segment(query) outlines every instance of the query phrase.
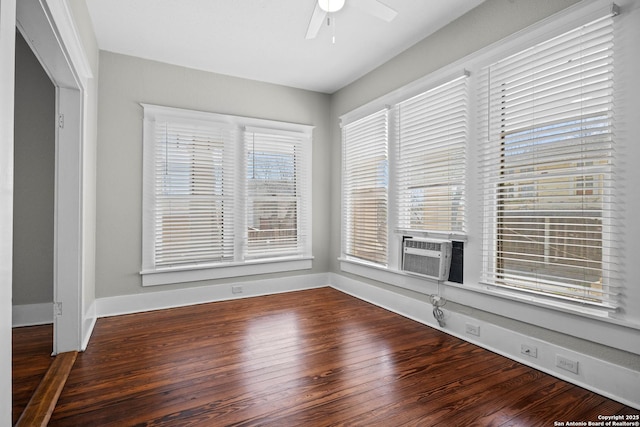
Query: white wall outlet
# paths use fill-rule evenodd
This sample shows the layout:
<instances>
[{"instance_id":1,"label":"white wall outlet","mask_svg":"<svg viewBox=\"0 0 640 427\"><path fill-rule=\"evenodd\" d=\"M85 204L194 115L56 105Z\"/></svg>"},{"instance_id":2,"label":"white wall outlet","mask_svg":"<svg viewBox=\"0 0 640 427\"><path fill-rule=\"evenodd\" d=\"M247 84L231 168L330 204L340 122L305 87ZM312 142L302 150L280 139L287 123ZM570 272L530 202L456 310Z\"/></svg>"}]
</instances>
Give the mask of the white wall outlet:
<instances>
[{"instance_id":1,"label":"white wall outlet","mask_svg":"<svg viewBox=\"0 0 640 427\"><path fill-rule=\"evenodd\" d=\"M531 345L525 344L521 344L521 353L534 358L537 358L537 347Z\"/></svg>"},{"instance_id":2,"label":"white wall outlet","mask_svg":"<svg viewBox=\"0 0 640 427\"><path fill-rule=\"evenodd\" d=\"M465 330L467 334L475 335L476 336L480 336L480 326L476 324L466 323L465 326Z\"/></svg>"},{"instance_id":3,"label":"white wall outlet","mask_svg":"<svg viewBox=\"0 0 640 427\"><path fill-rule=\"evenodd\" d=\"M564 370L566 370L575 374L578 374L578 370L579 362L560 355L556 355L556 366Z\"/></svg>"},{"instance_id":4,"label":"white wall outlet","mask_svg":"<svg viewBox=\"0 0 640 427\"><path fill-rule=\"evenodd\" d=\"M235 294L242 294L243 292L243 287L240 285L236 285L232 286L232 293Z\"/></svg>"}]
</instances>

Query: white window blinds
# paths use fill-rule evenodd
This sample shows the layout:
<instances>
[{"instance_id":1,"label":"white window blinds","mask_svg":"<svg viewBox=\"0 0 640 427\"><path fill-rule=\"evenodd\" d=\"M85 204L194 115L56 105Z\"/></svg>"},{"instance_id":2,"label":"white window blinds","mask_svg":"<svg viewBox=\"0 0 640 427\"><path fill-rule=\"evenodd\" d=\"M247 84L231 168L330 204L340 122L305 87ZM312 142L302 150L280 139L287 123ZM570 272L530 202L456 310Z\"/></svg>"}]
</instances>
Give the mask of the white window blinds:
<instances>
[{"instance_id":1,"label":"white window blinds","mask_svg":"<svg viewBox=\"0 0 640 427\"><path fill-rule=\"evenodd\" d=\"M245 133L246 186L247 254L248 258L302 254L307 240L308 218L306 206L309 193L305 191L309 171L305 165L304 146L308 138L302 133L275 131L264 129L246 128Z\"/></svg>"},{"instance_id":2,"label":"white window blinds","mask_svg":"<svg viewBox=\"0 0 640 427\"><path fill-rule=\"evenodd\" d=\"M154 242L154 266L206 263L233 259L233 212L234 208L233 191L233 150L234 130L227 127L157 119L154 124L153 165L154 169L152 223Z\"/></svg>"},{"instance_id":3,"label":"white window blinds","mask_svg":"<svg viewBox=\"0 0 640 427\"><path fill-rule=\"evenodd\" d=\"M142 274L148 276L147 284L159 284L242 275L246 271L288 271L292 269L309 268L305 261L311 259L311 208L312 126L142 104L144 109L143 227ZM174 274L195 271L199 273Z\"/></svg>"},{"instance_id":4,"label":"white window blinds","mask_svg":"<svg viewBox=\"0 0 640 427\"><path fill-rule=\"evenodd\" d=\"M466 161L467 115L467 74L448 82L398 104L394 107L396 132L398 201L397 205L399 229L412 230L446 232L465 232L464 208Z\"/></svg>"},{"instance_id":5,"label":"white window blinds","mask_svg":"<svg viewBox=\"0 0 640 427\"><path fill-rule=\"evenodd\" d=\"M553 298L607 307L616 307L617 299L614 253L616 238L611 227L615 209L613 194L614 135L612 122L613 112L613 41L612 18L608 17L573 30L493 64L485 69L481 81L481 116L487 118L481 130L483 145L482 172L485 221L484 238L484 281L490 284Z\"/></svg>"},{"instance_id":6,"label":"white window blinds","mask_svg":"<svg viewBox=\"0 0 640 427\"><path fill-rule=\"evenodd\" d=\"M385 109L343 127L343 237L344 252L346 256L386 265L387 261L387 220L388 198L388 110Z\"/></svg>"}]
</instances>

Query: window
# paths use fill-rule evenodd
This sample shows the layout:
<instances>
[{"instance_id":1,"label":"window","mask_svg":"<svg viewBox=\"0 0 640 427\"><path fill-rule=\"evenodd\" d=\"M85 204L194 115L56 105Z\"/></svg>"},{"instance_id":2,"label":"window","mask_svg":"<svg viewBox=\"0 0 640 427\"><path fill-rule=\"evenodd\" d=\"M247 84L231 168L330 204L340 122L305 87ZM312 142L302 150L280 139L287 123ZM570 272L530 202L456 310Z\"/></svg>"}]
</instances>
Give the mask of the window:
<instances>
[{"instance_id":1,"label":"window","mask_svg":"<svg viewBox=\"0 0 640 427\"><path fill-rule=\"evenodd\" d=\"M488 118L481 131L483 145L481 169L483 173L485 223L483 280L489 284L521 292L533 293L544 297L612 308L616 307L617 291L610 262L616 242L612 236L614 135L613 130L613 43L612 18L604 18L573 30L495 63L485 69L481 85L481 104L485 106Z\"/></svg>"},{"instance_id":2,"label":"window","mask_svg":"<svg viewBox=\"0 0 640 427\"><path fill-rule=\"evenodd\" d=\"M156 267L227 261L233 261L233 223L224 219L233 217L232 179L233 175L230 162L225 162L225 151L231 149L234 140L233 129L225 126L214 126L167 119L160 119L155 122L155 152L153 168L155 172L154 192L148 195L153 198L152 223L155 230L153 243L154 263Z\"/></svg>"},{"instance_id":3,"label":"window","mask_svg":"<svg viewBox=\"0 0 640 427\"><path fill-rule=\"evenodd\" d=\"M173 271L247 265L251 262L272 261L311 256L310 215L310 127L305 126L147 105L143 105L145 116L144 141L144 162L143 275ZM174 279L160 280L154 279L151 284L171 283ZM229 277L218 272L209 278ZM245 269L229 275L248 274ZM198 275L194 280L201 280L210 276Z\"/></svg>"},{"instance_id":4,"label":"window","mask_svg":"<svg viewBox=\"0 0 640 427\"><path fill-rule=\"evenodd\" d=\"M247 256L251 258L302 253L308 236L300 231L308 229L301 222L306 220L304 213L306 198L301 191L305 186L301 184L306 177L303 172L305 167L302 162L305 140L298 133L271 132L267 129L247 129L245 131L245 153L247 165L246 190L247 233Z\"/></svg>"},{"instance_id":5,"label":"window","mask_svg":"<svg viewBox=\"0 0 640 427\"><path fill-rule=\"evenodd\" d=\"M452 235L465 233L465 206L468 76L466 71L455 77L448 76L411 89L411 95L404 93L395 97L392 104L364 117L351 119L357 112L349 114L342 129L343 145L343 255L349 260L371 262L383 267L398 268L394 244L399 244L402 234L415 232Z\"/></svg>"},{"instance_id":6,"label":"window","mask_svg":"<svg viewBox=\"0 0 640 427\"><path fill-rule=\"evenodd\" d=\"M396 134L398 190L398 220L400 229L451 233L452 232L465 232L464 207L466 160L467 121L467 74L397 104L394 109Z\"/></svg>"},{"instance_id":7,"label":"window","mask_svg":"<svg viewBox=\"0 0 640 427\"><path fill-rule=\"evenodd\" d=\"M384 109L343 127L343 220L344 252L346 256L383 265L387 263L388 162L388 110Z\"/></svg>"}]
</instances>

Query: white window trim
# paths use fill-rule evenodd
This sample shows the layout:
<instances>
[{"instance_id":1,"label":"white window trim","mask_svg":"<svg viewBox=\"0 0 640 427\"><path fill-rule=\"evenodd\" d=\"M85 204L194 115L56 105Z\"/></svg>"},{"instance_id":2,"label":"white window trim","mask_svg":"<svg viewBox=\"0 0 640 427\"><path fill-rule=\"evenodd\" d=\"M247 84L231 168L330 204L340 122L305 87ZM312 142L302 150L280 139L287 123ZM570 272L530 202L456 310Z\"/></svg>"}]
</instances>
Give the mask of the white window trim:
<instances>
[{"instance_id":1,"label":"white window trim","mask_svg":"<svg viewBox=\"0 0 640 427\"><path fill-rule=\"evenodd\" d=\"M286 258L290 256L297 256L300 251L304 254L311 254L311 223L312 219L311 200L311 157L310 136L303 134L305 138L300 138L301 132L286 131L281 129L251 126L244 126L244 132L249 133L263 134L264 135L270 134L280 137L289 137L296 141L291 143L302 148L307 143L309 146L299 151L296 156L301 166L302 173L296 173L296 187L301 190L298 204L296 217L297 221L297 230L301 230L298 234L297 238L303 240L297 244L296 249L289 248L285 251L281 251L277 258ZM242 253L242 256L245 261L265 259L263 256L251 256L248 254L249 248L247 242L248 237L243 237L242 241L244 245ZM242 192L239 196L241 200L248 200L247 192L246 180L247 171L244 168L241 175L246 178L237 186L242 188ZM250 148L245 145L243 155L238 157L244 157ZM244 224L242 233L247 234L247 224ZM243 212L243 218L247 221L247 212ZM243 160L243 166L246 166Z\"/></svg>"},{"instance_id":2,"label":"white window trim","mask_svg":"<svg viewBox=\"0 0 640 427\"><path fill-rule=\"evenodd\" d=\"M345 204L344 197L341 197L341 251L340 260L347 261L353 265L372 266L376 268L385 268L391 271L397 271L404 275L399 269L402 235L409 235L419 237L441 238L459 241L467 241L467 232L444 232L432 231L404 230L397 227L398 217L396 205L398 189L395 168L397 148L395 137L395 122L392 109L394 105L461 77L471 75L468 70L456 63L439 70L378 98L339 117L339 123L341 128L382 110L387 110L389 121L388 147L389 179L387 193L388 206L387 219L387 267L348 256L345 250L345 239L346 231L344 226ZM344 176L342 176L341 189L344 184ZM471 96L467 105L471 106Z\"/></svg>"},{"instance_id":3,"label":"white window trim","mask_svg":"<svg viewBox=\"0 0 640 427\"><path fill-rule=\"evenodd\" d=\"M389 166L390 174L396 179L392 188L397 192L394 199L395 215L393 223L399 228L406 227L416 233L445 234L466 234L466 169L468 137L468 100L469 96L468 83L469 72L464 70L462 75L456 76L433 88L394 104L392 125L395 129L391 137L391 143L395 157ZM420 180L425 178L429 185L433 184L433 171L431 167L437 168L437 174L447 176L439 184L447 185L446 195L450 197L451 187L460 184L458 204L452 198L443 203L441 191L435 199L430 193L429 186L423 188L420 202L421 206L432 212L427 206L431 203L437 203L435 220L427 219L428 225L416 226L412 224L411 215L412 197L410 187L418 184L422 186L426 184ZM411 118L422 117L427 114L427 120L438 129L435 133L432 128L418 130L411 122ZM455 113L444 116L434 107L434 103L450 112L453 108ZM444 221L437 211L443 208L451 212ZM431 150L441 152L439 158L430 153L425 158L421 157ZM404 138L421 138L419 145ZM428 165L414 163L415 155ZM447 136L442 135L445 125L447 130ZM456 222L453 214L454 210L458 214ZM449 226L444 229L445 222ZM418 170L421 175L416 177ZM411 177L407 176L411 170ZM446 172L441 169L446 167Z\"/></svg>"},{"instance_id":4,"label":"white window trim","mask_svg":"<svg viewBox=\"0 0 640 427\"><path fill-rule=\"evenodd\" d=\"M529 232L541 223L532 216L544 210L544 217L567 217L569 207L579 211L584 208L585 199L575 200L563 195L550 197L545 195L542 209L529 193L520 193L516 202L510 200L501 185L507 183L515 187L523 186L522 181L530 180L544 192L551 186L569 187L581 169L576 166L566 167L572 164L578 165L583 156L600 156L603 149L600 137L580 138L580 145L569 152L556 153L558 146L565 147L565 142L556 140L547 145L536 145L534 138L526 140L531 144L525 149L519 139L517 145L510 142L510 132L514 125L542 129L559 120L569 123L596 116L596 125L611 146L606 153L615 154L615 137L609 116L610 108L616 103L605 96L598 98L597 113L586 112L581 108L576 110L575 103L567 104L575 118L566 119L565 108L559 113L554 109L544 109L552 101L559 102L559 96L551 90L531 96L542 106L534 107L537 114L545 119L523 114L522 108L513 114L513 93L504 90L510 87L508 81L530 77L530 63L542 69L549 44L553 50L579 41L582 50L585 26L579 25L565 33L561 38L551 38L542 42L542 60L532 59L531 48L538 49L538 45L526 46L514 56L507 56L487 66L479 84L482 88L477 95L483 99L480 111L487 111L488 117L484 120L480 120L477 140L483 154L481 172L484 220L484 250L483 285L490 285L506 293L529 294L535 299L565 301L569 304L599 306L605 309L615 309L617 282L611 282L607 279L615 272L615 263L606 261L610 258L609 251L616 251L615 234L606 218L617 207L616 200L611 200L611 188L615 188L615 159L597 157L606 163L599 172L604 182L599 201L602 214L601 221L602 235L601 239L602 261L600 272L600 295L586 286L589 282L594 283L597 276L583 279L585 285L571 285L572 277L547 269L549 264L547 248L552 244L545 243L544 259L530 261L528 252L517 246L508 246L510 236L500 238L500 230L508 229L510 225L500 228L500 212L506 212L521 221L524 238L535 242L535 232ZM602 33L608 38L613 36L614 20L611 13L604 13L602 17L588 23L589 27L586 44L594 36L600 44ZM523 269L508 263L512 259L525 260L544 274L550 274L549 278L534 277ZM601 50L606 53L607 62L606 67L594 68L600 80L613 72L613 65L608 61L614 53L611 48ZM561 261L551 261L551 265L579 270L572 261L576 256L560 253ZM535 156L544 156L545 166L557 168L552 170L547 169L547 175L532 174L537 164ZM508 255L504 258L507 265L503 273L498 263L500 259L496 247L506 241ZM587 98L594 89L582 77L567 85L580 84L580 90ZM522 157L527 156L529 167L513 163L508 156L513 153L517 154L519 163ZM494 68L506 67L506 77L497 77L497 84L493 77ZM581 226L575 216L570 231L577 233ZM558 73L575 73L575 68L554 70ZM535 85L542 84L537 76L525 83ZM573 67L580 62L572 62L563 57L563 64ZM527 138L520 133L522 128L513 131L517 138ZM608 95L612 96L614 89L607 84ZM516 97L520 103L524 99L520 91ZM555 200L567 202L566 208L559 204ZM551 234L552 238L560 239L560 235ZM569 54L570 50L562 49L563 54ZM506 198L501 201L497 200L501 194ZM537 189L531 190L537 198ZM518 225L512 225L513 229L518 230ZM550 181L555 173L558 177ZM563 83L562 90L568 86ZM589 204L589 209L596 208ZM534 202L536 207L530 208Z\"/></svg>"},{"instance_id":5,"label":"white window trim","mask_svg":"<svg viewBox=\"0 0 640 427\"><path fill-rule=\"evenodd\" d=\"M347 212L346 191L342 191L341 204L341 255L345 258L373 266L387 267L393 264L393 259L391 247L392 245L391 241L392 235L389 231L388 223L390 224L393 211L390 207L390 200L393 190L392 191L393 184L392 177L388 174L389 182L387 182L386 194L387 212L387 227L386 234L387 246L384 262L377 262L355 257L347 254L349 230L347 216ZM386 151L387 173L389 172L388 167L392 158L392 154L389 146L390 134L393 130L389 127L390 121L390 112L389 107L385 106L377 110L344 125L344 126L380 113L380 117L384 116L385 122L387 125L387 130L385 145ZM341 136L342 141L341 146L342 155L341 180L341 189L345 190L345 162L344 155L345 151L344 138L344 129Z\"/></svg>"},{"instance_id":6,"label":"white window trim","mask_svg":"<svg viewBox=\"0 0 640 427\"><path fill-rule=\"evenodd\" d=\"M143 182L153 179L153 159L150 140L153 136L151 122L158 118L169 118L237 128L239 136L246 127L273 131L278 133L303 135L307 140L308 146L301 159L308 176L302 184L302 196L306 197L307 217L305 229L300 232L306 235L305 243L301 254L274 258L242 259L245 245L243 241L245 218L235 222L236 233L234 262L196 264L185 266L157 267L153 265L153 254L149 247L154 240L153 229L150 225L153 203L150 197L143 197L143 235L142 250L143 266L140 272L143 286L150 286L253 275L312 269L312 220L311 216L312 136L314 126L300 124L198 111L141 103L144 111L143 144ZM242 193L244 186L244 167L236 167L234 172L236 193L236 199L244 200ZM237 165L243 164L243 150L235 150ZM243 203L238 203L239 207L235 212L239 215L244 215ZM152 190L150 187L143 190L143 195ZM240 135L235 143L242 144Z\"/></svg>"},{"instance_id":7,"label":"white window trim","mask_svg":"<svg viewBox=\"0 0 640 427\"><path fill-rule=\"evenodd\" d=\"M613 313L608 310L561 303L489 287L480 282L482 264L481 260L482 220L479 215L468 214L467 235L451 239L465 241L464 285L444 281L443 293L446 298L448 293L451 300L482 310L517 319L578 336L584 336L577 326L573 328L554 327L540 317L551 312L595 320L639 330L640 322L625 317L624 313ZM612 10L612 0L594 0L577 4L499 41L477 51L397 90L385 95L340 116L341 125L364 116L409 94L417 94L431 83L442 82L457 69L467 69L471 72L470 89L471 95L469 105L470 111L475 111L477 98L477 83L475 78L481 68L497 60L601 17ZM341 271L407 289L411 289L404 278L405 274L390 260L389 267L374 266L342 256L337 258ZM477 176L475 161L478 155L475 145L478 117L470 113L469 136L470 140L468 156L470 160L468 176ZM472 180L468 180L469 209L481 209L483 205L472 197L480 187ZM639 6L626 0L621 0L623 15L628 11L636 14ZM434 293L436 282L426 279L426 286L420 285L418 292ZM390 247L396 239L390 232L389 243L389 256L400 252ZM397 235L404 230L391 230ZM521 318L522 310L526 310L527 315Z\"/></svg>"}]
</instances>

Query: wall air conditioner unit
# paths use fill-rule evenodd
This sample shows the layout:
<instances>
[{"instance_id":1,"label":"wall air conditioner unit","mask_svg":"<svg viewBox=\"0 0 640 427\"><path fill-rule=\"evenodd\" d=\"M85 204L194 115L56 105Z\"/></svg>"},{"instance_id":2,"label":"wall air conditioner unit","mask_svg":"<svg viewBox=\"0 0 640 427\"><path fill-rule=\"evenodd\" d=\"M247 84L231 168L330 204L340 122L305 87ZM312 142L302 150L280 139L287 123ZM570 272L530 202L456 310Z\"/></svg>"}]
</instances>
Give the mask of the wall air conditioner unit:
<instances>
[{"instance_id":1,"label":"wall air conditioner unit","mask_svg":"<svg viewBox=\"0 0 640 427\"><path fill-rule=\"evenodd\" d=\"M451 241L436 239L421 239L404 236L402 246L402 270L406 272L435 279L440 281L448 278L451 261L452 245Z\"/></svg>"}]
</instances>

